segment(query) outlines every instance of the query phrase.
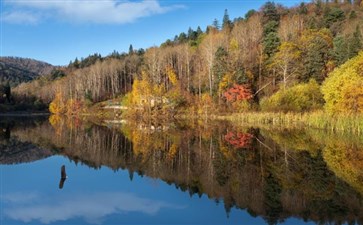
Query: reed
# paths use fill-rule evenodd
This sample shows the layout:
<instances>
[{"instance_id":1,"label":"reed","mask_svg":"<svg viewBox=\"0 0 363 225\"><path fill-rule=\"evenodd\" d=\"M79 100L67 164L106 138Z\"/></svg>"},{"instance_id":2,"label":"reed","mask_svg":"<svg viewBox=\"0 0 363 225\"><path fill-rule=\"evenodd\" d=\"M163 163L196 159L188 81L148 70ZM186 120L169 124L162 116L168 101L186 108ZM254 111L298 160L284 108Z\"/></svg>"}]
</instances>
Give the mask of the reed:
<instances>
[{"instance_id":1,"label":"reed","mask_svg":"<svg viewBox=\"0 0 363 225\"><path fill-rule=\"evenodd\" d=\"M315 111L317 112L299 113L281 113L261 112L257 112L235 113L229 115L217 116L217 119L226 120L230 121L234 123L242 124L247 125L260 124L265 124L282 127L308 127L320 129L332 132L347 132L356 134L363 135L363 114L351 114L347 115L337 114L333 115L322 111Z\"/></svg>"}]
</instances>

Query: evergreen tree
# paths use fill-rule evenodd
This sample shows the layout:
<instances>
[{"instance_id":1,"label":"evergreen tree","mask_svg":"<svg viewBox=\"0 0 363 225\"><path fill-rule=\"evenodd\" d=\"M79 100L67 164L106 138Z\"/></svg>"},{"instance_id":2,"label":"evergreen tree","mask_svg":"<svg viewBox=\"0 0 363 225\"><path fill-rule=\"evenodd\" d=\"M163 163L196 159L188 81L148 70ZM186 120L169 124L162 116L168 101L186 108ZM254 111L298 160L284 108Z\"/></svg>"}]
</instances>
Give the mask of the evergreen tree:
<instances>
[{"instance_id":1,"label":"evergreen tree","mask_svg":"<svg viewBox=\"0 0 363 225\"><path fill-rule=\"evenodd\" d=\"M329 72L328 67L329 63L333 60L332 51L333 43L333 39L330 30L326 29L319 30L306 30L301 39L300 45L302 46L302 64L303 66L301 70L300 80L306 82L313 78L319 83L323 81Z\"/></svg>"},{"instance_id":2,"label":"evergreen tree","mask_svg":"<svg viewBox=\"0 0 363 225\"><path fill-rule=\"evenodd\" d=\"M196 32L197 33L197 37L199 37L202 33L203 35L203 32L201 28L199 27L201 26L198 26Z\"/></svg>"},{"instance_id":3,"label":"evergreen tree","mask_svg":"<svg viewBox=\"0 0 363 225\"><path fill-rule=\"evenodd\" d=\"M215 29L219 30L220 29L220 25L218 20L215 18L212 25Z\"/></svg>"},{"instance_id":4,"label":"evergreen tree","mask_svg":"<svg viewBox=\"0 0 363 225\"><path fill-rule=\"evenodd\" d=\"M276 33L278 32L278 28L279 24L277 21L271 21L266 24L265 25L263 29L263 35L266 36L270 33L274 33L272 32Z\"/></svg>"},{"instance_id":5,"label":"evergreen tree","mask_svg":"<svg viewBox=\"0 0 363 225\"><path fill-rule=\"evenodd\" d=\"M280 16L277 10L276 6L274 2L269 1L267 2L266 2L262 8L263 15L262 19L262 23L265 24L271 21L274 21L279 22L280 18Z\"/></svg>"},{"instance_id":6,"label":"evergreen tree","mask_svg":"<svg viewBox=\"0 0 363 225\"><path fill-rule=\"evenodd\" d=\"M251 17L256 13L256 10L252 9L253 10L249 10L245 15L245 19L247 20Z\"/></svg>"},{"instance_id":7,"label":"evergreen tree","mask_svg":"<svg viewBox=\"0 0 363 225\"><path fill-rule=\"evenodd\" d=\"M348 60L354 57L363 49L362 40L362 36L360 32L359 26L357 26L355 31L352 35L345 38L341 36L334 38L334 57L338 66L344 63Z\"/></svg>"},{"instance_id":8,"label":"evergreen tree","mask_svg":"<svg viewBox=\"0 0 363 225\"><path fill-rule=\"evenodd\" d=\"M306 4L303 2L302 2L299 7L299 14L305 15L309 12L308 11Z\"/></svg>"},{"instance_id":9,"label":"evergreen tree","mask_svg":"<svg viewBox=\"0 0 363 225\"><path fill-rule=\"evenodd\" d=\"M351 58L357 55L358 55L359 51L363 50L362 38L362 34L361 34L359 25L358 24L354 33L353 33L351 41L349 42L350 44L350 52L349 57Z\"/></svg>"},{"instance_id":10,"label":"evergreen tree","mask_svg":"<svg viewBox=\"0 0 363 225\"><path fill-rule=\"evenodd\" d=\"M80 63L77 57L76 57L74 61L73 66L75 68L79 68L80 64Z\"/></svg>"},{"instance_id":11,"label":"evergreen tree","mask_svg":"<svg viewBox=\"0 0 363 225\"><path fill-rule=\"evenodd\" d=\"M192 40L196 40L198 35L197 36L197 32L195 31L190 27L189 26L188 33L188 39L194 41Z\"/></svg>"},{"instance_id":12,"label":"evergreen tree","mask_svg":"<svg viewBox=\"0 0 363 225\"><path fill-rule=\"evenodd\" d=\"M228 11L226 8L224 12L223 21L222 28L225 29L231 29L232 27L232 23L229 17Z\"/></svg>"},{"instance_id":13,"label":"evergreen tree","mask_svg":"<svg viewBox=\"0 0 363 225\"><path fill-rule=\"evenodd\" d=\"M276 52L279 45L280 45L280 41L277 32L279 24L280 16L277 10L276 6L274 2L268 1L262 8L263 15L262 16L263 32L264 38L263 43L264 47L264 51L267 56L270 57Z\"/></svg>"},{"instance_id":14,"label":"evergreen tree","mask_svg":"<svg viewBox=\"0 0 363 225\"><path fill-rule=\"evenodd\" d=\"M334 47L334 58L338 66L344 63L348 58L348 48L347 43L344 37L340 36L338 36L334 38L334 43L333 41Z\"/></svg>"},{"instance_id":15,"label":"evergreen tree","mask_svg":"<svg viewBox=\"0 0 363 225\"><path fill-rule=\"evenodd\" d=\"M224 75L227 73L228 69L227 67L228 53L223 47L219 47L216 52L215 55L215 63L213 69L213 73L215 76L215 85L214 90L218 90L219 83Z\"/></svg>"},{"instance_id":16,"label":"evergreen tree","mask_svg":"<svg viewBox=\"0 0 363 225\"><path fill-rule=\"evenodd\" d=\"M267 56L270 57L276 52L278 47L280 44L280 40L277 33L275 32L271 32L269 33L268 33L266 37L265 37L263 42L264 46L264 51Z\"/></svg>"},{"instance_id":17,"label":"evergreen tree","mask_svg":"<svg viewBox=\"0 0 363 225\"><path fill-rule=\"evenodd\" d=\"M357 15L355 11L353 10L350 12L349 19L353 19L357 18Z\"/></svg>"},{"instance_id":18,"label":"evergreen tree","mask_svg":"<svg viewBox=\"0 0 363 225\"><path fill-rule=\"evenodd\" d=\"M133 47L132 44L130 44L129 49L129 53L130 55L134 53Z\"/></svg>"},{"instance_id":19,"label":"evergreen tree","mask_svg":"<svg viewBox=\"0 0 363 225\"><path fill-rule=\"evenodd\" d=\"M183 32L179 34L178 41L180 43L184 43L188 40L187 35Z\"/></svg>"},{"instance_id":20,"label":"evergreen tree","mask_svg":"<svg viewBox=\"0 0 363 225\"><path fill-rule=\"evenodd\" d=\"M345 19L345 16L344 11L339 8L335 8L335 7L331 9L328 7L327 6L324 14L324 18L325 26L328 28L332 26L335 22L341 21Z\"/></svg>"}]
</instances>

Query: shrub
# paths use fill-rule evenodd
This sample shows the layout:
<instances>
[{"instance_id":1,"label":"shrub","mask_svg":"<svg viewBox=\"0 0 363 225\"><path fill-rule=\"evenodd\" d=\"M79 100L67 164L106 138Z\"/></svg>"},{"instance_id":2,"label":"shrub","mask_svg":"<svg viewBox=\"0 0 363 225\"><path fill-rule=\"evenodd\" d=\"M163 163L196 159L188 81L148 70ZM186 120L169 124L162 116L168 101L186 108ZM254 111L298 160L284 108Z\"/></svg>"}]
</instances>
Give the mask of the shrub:
<instances>
[{"instance_id":1,"label":"shrub","mask_svg":"<svg viewBox=\"0 0 363 225\"><path fill-rule=\"evenodd\" d=\"M262 100L260 106L263 111L272 111L295 112L300 112L316 110L322 108L324 102L322 94L320 91L320 87L315 80L312 80L308 83L299 84L285 90L280 90L276 93L270 97Z\"/></svg>"}]
</instances>

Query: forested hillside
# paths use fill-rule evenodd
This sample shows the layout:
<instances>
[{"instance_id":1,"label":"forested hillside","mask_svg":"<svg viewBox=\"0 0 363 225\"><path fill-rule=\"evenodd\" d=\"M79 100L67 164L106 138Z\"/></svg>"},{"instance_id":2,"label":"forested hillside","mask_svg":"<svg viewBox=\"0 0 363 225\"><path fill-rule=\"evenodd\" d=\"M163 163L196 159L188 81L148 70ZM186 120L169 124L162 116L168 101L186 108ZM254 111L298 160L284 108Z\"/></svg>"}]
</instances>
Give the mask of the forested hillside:
<instances>
[{"instance_id":1,"label":"forested hillside","mask_svg":"<svg viewBox=\"0 0 363 225\"><path fill-rule=\"evenodd\" d=\"M55 67L48 63L43 62L32 59L27 58L11 57L0 57L0 83L5 83L9 82L11 86L15 86L22 82L27 82L32 80L42 75L50 74Z\"/></svg>"},{"instance_id":2,"label":"forested hillside","mask_svg":"<svg viewBox=\"0 0 363 225\"><path fill-rule=\"evenodd\" d=\"M83 106L124 95L123 104L150 111L184 109L193 110L193 112L209 112L258 110L277 111L305 111L321 109L331 93L321 93L320 89L331 72L362 51L363 4L360 0L350 1L318 1L303 3L295 7L289 8L268 1L257 11L251 10L245 15L235 19L230 18L226 9L222 21L215 20L203 31L200 27L183 32L168 40L159 47L154 46L144 50L134 50L131 44L128 54L115 52L104 58L97 54L70 63L66 71L67 76L54 80L37 80L28 84L22 84L14 90L20 96L33 95L49 103L53 101L52 110L55 113L75 112ZM352 108L347 108L348 112L363 112L363 101L360 95L352 94L338 97L348 99ZM363 76L359 71L362 57L355 59L357 78L353 86L361 93Z\"/></svg>"}]
</instances>

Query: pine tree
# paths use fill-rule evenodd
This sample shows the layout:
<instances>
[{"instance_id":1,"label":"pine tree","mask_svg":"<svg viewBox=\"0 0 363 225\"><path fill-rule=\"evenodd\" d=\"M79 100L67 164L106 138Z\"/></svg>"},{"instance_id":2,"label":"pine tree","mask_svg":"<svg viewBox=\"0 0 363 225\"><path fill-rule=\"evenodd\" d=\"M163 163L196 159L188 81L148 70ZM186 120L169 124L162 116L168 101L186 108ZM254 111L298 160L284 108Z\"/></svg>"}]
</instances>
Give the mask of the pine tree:
<instances>
[{"instance_id":1,"label":"pine tree","mask_svg":"<svg viewBox=\"0 0 363 225\"><path fill-rule=\"evenodd\" d=\"M73 64L73 67L78 68L79 68L80 64L80 63L77 57L76 57Z\"/></svg>"},{"instance_id":2,"label":"pine tree","mask_svg":"<svg viewBox=\"0 0 363 225\"><path fill-rule=\"evenodd\" d=\"M350 43L350 52L349 57L351 58L357 55L358 55L359 51L361 51L363 48L362 39L362 35L360 31L359 25L357 25L356 29L352 36Z\"/></svg>"},{"instance_id":3,"label":"pine tree","mask_svg":"<svg viewBox=\"0 0 363 225\"><path fill-rule=\"evenodd\" d=\"M212 25L215 29L219 30L220 29L220 25L218 20L215 18Z\"/></svg>"},{"instance_id":4,"label":"pine tree","mask_svg":"<svg viewBox=\"0 0 363 225\"><path fill-rule=\"evenodd\" d=\"M276 6L274 2L269 1L267 2L266 2L262 8L263 12L263 14L262 23L265 24L269 22L270 21L275 21L279 22L280 18L280 16L277 10Z\"/></svg>"},{"instance_id":5,"label":"pine tree","mask_svg":"<svg viewBox=\"0 0 363 225\"><path fill-rule=\"evenodd\" d=\"M202 33L203 35L203 32L201 28L199 27L201 26L198 26L196 31L198 38Z\"/></svg>"},{"instance_id":6,"label":"pine tree","mask_svg":"<svg viewBox=\"0 0 363 225\"><path fill-rule=\"evenodd\" d=\"M189 40L196 40L197 38L197 33L198 32L194 31L190 26L188 30L188 35L187 35Z\"/></svg>"},{"instance_id":7,"label":"pine tree","mask_svg":"<svg viewBox=\"0 0 363 225\"><path fill-rule=\"evenodd\" d=\"M256 10L252 9L253 10L249 10L245 15L245 19L247 20L251 17L256 13Z\"/></svg>"},{"instance_id":8,"label":"pine tree","mask_svg":"<svg viewBox=\"0 0 363 225\"><path fill-rule=\"evenodd\" d=\"M133 47L132 44L130 44L129 49L129 53L130 55L134 53Z\"/></svg>"},{"instance_id":9,"label":"pine tree","mask_svg":"<svg viewBox=\"0 0 363 225\"><path fill-rule=\"evenodd\" d=\"M231 29L232 27L232 23L229 17L228 11L226 8L224 12L223 21L222 28L225 29Z\"/></svg>"}]
</instances>

